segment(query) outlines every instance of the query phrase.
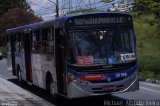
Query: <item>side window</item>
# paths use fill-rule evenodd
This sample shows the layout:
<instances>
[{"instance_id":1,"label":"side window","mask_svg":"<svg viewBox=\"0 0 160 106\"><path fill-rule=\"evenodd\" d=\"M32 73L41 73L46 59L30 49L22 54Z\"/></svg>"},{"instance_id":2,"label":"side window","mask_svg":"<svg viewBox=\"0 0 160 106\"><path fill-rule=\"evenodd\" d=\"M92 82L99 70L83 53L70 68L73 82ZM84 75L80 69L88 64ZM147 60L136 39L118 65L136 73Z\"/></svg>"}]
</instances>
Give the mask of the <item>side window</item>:
<instances>
[{"instance_id":1,"label":"side window","mask_svg":"<svg viewBox=\"0 0 160 106\"><path fill-rule=\"evenodd\" d=\"M54 31L53 27L49 27L51 28L48 28L47 39L48 43L47 41L47 51L46 49L47 53L54 53Z\"/></svg>"},{"instance_id":2,"label":"side window","mask_svg":"<svg viewBox=\"0 0 160 106\"><path fill-rule=\"evenodd\" d=\"M14 34L14 39L13 37L14 41L14 50L16 53L17 49L17 36L18 35Z\"/></svg>"},{"instance_id":3,"label":"side window","mask_svg":"<svg viewBox=\"0 0 160 106\"><path fill-rule=\"evenodd\" d=\"M41 51L42 53L46 53L48 42L47 38L48 36L48 28L43 28L41 32L40 40L41 42Z\"/></svg>"},{"instance_id":4,"label":"side window","mask_svg":"<svg viewBox=\"0 0 160 106\"><path fill-rule=\"evenodd\" d=\"M33 30L32 33L32 51L35 52L40 52L41 51L40 48L41 50L40 45L40 30Z\"/></svg>"},{"instance_id":5,"label":"side window","mask_svg":"<svg viewBox=\"0 0 160 106\"><path fill-rule=\"evenodd\" d=\"M17 44L18 48L17 46L18 50L16 51L20 51L21 49L21 33L18 33L17 42L18 46Z\"/></svg>"},{"instance_id":6,"label":"side window","mask_svg":"<svg viewBox=\"0 0 160 106\"><path fill-rule=\"evenodd\" d=\"M20 46L22 52L23 50L24 52L24 33L21 33L21 48Z\"/></svg>"},{"instance_id":7,"label":"side window","mask_svg":"<svg viewBox=\"0 0 160 106\"><path fill-rule=\"evenodd\" d=\"M16 33L14 37L15 41L15 51L18 52L21 50L21 33Z\"/></svg>"},{"instance_id":8,"label":"side window","mask_svg":"<svg viewBox=\"0 0 160 106\"><path fill-rule=\"evenodd\" d=\"M53 27L49 27L45 28L37 30L33 30L32 33L32 52L39 53L54 53L54 32Z\"/></svg>"}]
</instances>

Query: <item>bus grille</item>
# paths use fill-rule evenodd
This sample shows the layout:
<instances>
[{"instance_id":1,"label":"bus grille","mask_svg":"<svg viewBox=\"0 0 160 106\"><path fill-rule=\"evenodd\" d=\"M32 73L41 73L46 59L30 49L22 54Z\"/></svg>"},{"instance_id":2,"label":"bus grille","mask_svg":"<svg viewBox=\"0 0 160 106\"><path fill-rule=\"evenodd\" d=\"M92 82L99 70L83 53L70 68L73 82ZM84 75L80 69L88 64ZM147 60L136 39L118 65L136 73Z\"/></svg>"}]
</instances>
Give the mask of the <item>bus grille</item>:
<instances>
[{"instance_id":1,"label":"bus grille","mask_svg":"<svg viewBox=\"0 0 160 106\"><path fill-rule=\"evenodd\" d=\"M103 90L103 87L97 88L92 88L93 93L99 94L102 93L107 93L121 91L123 89L124 85L120 85L116 86L114 90Z\"/></svg>"},{"instance_id":2,"label":"bus grille","mask_svg":"<svg viewBox=\"0 0 160 106\"><path fill-rule=\"evenodd\" d=\"M94 80L89 82L93 83L109 83L109 81L105 80ZM121 77L123 78L119 78L111 80L110 82L119 81L125 79L125 77Z\"/></svg>"}]
</instances>

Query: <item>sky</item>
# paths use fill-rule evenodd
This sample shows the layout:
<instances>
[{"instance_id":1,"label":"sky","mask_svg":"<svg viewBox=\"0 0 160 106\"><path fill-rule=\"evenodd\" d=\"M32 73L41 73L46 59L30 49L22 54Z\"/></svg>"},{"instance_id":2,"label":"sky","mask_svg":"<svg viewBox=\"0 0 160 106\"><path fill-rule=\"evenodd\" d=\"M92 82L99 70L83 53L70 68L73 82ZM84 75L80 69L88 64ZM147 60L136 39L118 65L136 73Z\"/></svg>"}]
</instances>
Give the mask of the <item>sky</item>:
<instances>
[{"instance_id":1,"label":"sky","mask_svg":"<svg viewBox=\"0 0 160 106\"><path fill-rule=\"evenodd\" d=\"M111 5L113 2L109 3L110 4L100 2L100 0L59 0L59 9L60 9L59 11L60 15L64 15L66 12L67 11L76 10L74 9L81 8L93 8L95 7L99 9L106 10L111 7ZM55 12L55 6L56 0L28 0L28 2L33 10L34 10L35 14L42 17L45 20L49 20L55 18L56 13ZM114 0L114 2L120 2L119 1L121 0Z\"/></svg>"},{"instance_id":2,"label":"sky","mask_svg":"<svg viewBox=\"0 0 160 106\"><path fill-rule=\"evenodd\" d=\"M39 16L41 16L44 20L48 20L53 17L54 17L55 13L54 14L55 8L55 4L52 3L47 0L29 0L28 2L33 10L34 10L34 13Z\"/></svg>"}]
</instances>

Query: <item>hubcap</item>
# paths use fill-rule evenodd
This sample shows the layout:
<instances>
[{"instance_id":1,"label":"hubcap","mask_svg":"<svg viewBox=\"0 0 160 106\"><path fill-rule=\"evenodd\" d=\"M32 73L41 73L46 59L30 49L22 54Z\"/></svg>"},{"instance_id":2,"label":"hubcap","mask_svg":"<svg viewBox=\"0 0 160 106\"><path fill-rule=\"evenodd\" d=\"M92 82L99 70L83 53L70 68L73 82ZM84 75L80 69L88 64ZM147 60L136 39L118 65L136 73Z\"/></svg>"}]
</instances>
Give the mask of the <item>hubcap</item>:
<instances>
[{"instance_id":1,"label":"hubcap","mask_svg":"<svg viewBox=\"0 0 160 106\"><path fill-rule=\"evenodd\" d=\"M18 78L20 82L22 80L21 76L21 72L19 70L19 75Z\"/></svg>"},{"instance_id":2,"label":"hubcap","mask_svg":"<svg viewBox=\"0 0 160 106\"><path fill-rule=\"evenodd\" d=\"M50 91L51 95L54 95L55 93L55 85L53 81L52 81L50 85Z\"/></svg>"}]
</instances>

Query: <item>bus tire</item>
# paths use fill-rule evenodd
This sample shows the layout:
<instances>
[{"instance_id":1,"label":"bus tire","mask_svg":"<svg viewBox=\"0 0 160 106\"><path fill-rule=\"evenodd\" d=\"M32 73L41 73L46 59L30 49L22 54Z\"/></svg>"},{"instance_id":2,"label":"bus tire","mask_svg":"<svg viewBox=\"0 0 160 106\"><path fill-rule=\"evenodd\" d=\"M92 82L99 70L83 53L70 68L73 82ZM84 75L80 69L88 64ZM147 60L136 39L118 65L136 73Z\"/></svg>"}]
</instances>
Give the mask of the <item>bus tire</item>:
<instances>
[{"instance_id":1,"label":"bus tire","mask_svg":"<svg viewBox=\"0 0 160 106\"><path fill-rule=\"evenodd\" d=\"M17 69L18 75L18 81L22 86L22 75L20 67L18 65Z\"/></svg>"},{"instance_id":2,"label":"bus tire","mask_svg":"<svg viewBox=\"0 0 160 106\"><path fill-rule=\"evenodd\" d=\"M49 92L52 97L55 96L56 90L56 85L53 80L51 76L49 83Z\"/></svg>"}]
</instances>

